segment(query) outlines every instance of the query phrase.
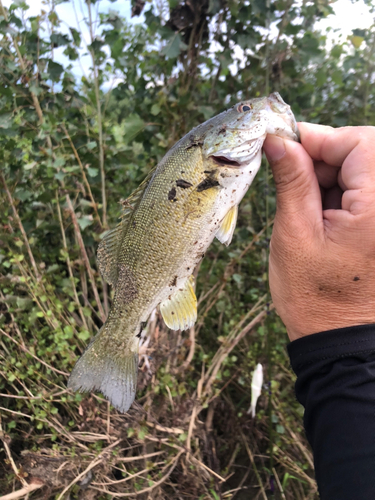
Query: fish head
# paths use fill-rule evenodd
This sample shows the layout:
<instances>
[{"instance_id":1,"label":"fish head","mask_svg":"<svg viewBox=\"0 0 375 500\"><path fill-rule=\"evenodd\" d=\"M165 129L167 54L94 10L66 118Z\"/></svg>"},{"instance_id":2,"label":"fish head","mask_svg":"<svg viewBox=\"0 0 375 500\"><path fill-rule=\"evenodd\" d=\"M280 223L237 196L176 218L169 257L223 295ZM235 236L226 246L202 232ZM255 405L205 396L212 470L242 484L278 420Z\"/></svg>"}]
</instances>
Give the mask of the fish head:
<instances>
[{"instance_id":1,"label":"fish head","mask_svg":"<svg viewBox=\"0 0 375 500\"><path fill-rule=\"evenodd\" d=\"M299 135L296 121L289 105L285 103L279 94L275 92L266 97L252 99L238 104L204 124L208 129L204 135L203 144L203 153L205 157L210 157L219 165L229 167L240 168L247 165L257 156L263 145L264 140L267 134L272 134L298 141Z\"/></svg>"}]
</instances>

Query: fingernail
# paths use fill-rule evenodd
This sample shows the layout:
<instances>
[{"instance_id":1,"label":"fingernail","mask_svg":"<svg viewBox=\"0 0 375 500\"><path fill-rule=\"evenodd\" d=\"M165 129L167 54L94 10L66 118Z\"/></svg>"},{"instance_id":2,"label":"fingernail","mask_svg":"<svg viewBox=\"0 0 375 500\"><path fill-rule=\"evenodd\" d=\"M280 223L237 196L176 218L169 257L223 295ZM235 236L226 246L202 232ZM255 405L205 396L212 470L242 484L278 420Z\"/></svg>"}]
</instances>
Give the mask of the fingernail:
<instances>
[{"instance_id":1,"label":"fingernail","mask_svg":"<svg viewBox=\"0 0 375 500\"><path fill-rule=\"evenodd\" d=\"M286 151L284 141L283 139L277 136L273 135L268 135L264 144L264 151L269 162L275 162L281 159L285 155Z\"/></svg>"}]
</instances>

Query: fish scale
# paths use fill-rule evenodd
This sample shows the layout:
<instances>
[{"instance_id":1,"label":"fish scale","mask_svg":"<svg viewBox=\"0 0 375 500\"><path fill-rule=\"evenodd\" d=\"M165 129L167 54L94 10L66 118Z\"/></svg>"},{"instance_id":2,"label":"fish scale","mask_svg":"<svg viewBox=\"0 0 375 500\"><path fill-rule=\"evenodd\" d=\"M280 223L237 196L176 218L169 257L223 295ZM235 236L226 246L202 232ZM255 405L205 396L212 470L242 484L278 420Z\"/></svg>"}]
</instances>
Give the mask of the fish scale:
<instances>
[{"instance_id":1,"label":"fish scale","mask_svg":"<svg viewBox=\"0 0 375 500\"><path fill-rule=\"evenodd\" d=\"M215 236L227 246L231 241L236 223L238 207L260 166L263 142L268 132L294 140L298 140L298 132L293 113L277 93L269 96L242 102L197 127L175 144L141 185L126 201L122 221L103 238L98 250L99 268L104 277L115 289L113 303L107 320L99 332L90 343L72 371L68 384L72 389L83 391L99 390L122 412L127 411L134 400L137 378L139 336L142 326L157 305L167 325L172 329L187 329L193 325L197 317L197 305L192 274Z\"/></svg>"}]
</instances>

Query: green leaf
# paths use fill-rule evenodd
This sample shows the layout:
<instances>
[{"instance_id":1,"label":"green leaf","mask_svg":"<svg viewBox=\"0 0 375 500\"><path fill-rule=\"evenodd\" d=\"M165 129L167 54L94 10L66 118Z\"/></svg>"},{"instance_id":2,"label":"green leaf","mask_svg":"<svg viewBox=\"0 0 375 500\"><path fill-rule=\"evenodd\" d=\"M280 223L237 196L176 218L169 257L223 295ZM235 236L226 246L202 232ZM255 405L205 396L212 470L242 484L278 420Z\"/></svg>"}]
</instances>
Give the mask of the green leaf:
<instances>
[{"instance_id":1,"label":"green leaf","mask_svg":"<svg viewBox=\"0 0 375 500\"><path fill-rule=\"evenodd\" d=\"M91 215L87 216L85 216L78 219L77 219L81 229L83 230L87 227L91 225L93 222L93 216Z\"/></svg>"},{"instance_id":2,"label":"green leaf","mask_svg":"<svg viewBox=\"0 0 375 500\"><path fill-rule=\"evenodd\" d=\"M54 82L58 82L60 79L61 75L64 71L64 69L62 65L51 60L48 63L48 72L50 79Z\"/></svg>"},{"instance_id":3,"label":"green leaf","mask_svg":"<svg viewBox=\"0 0 375 500\"><path fill-rule=\"evenodd\" d=\"M87 167L87 170L90 177L96 177L100 171L96 168Z\"/></svg>"},{"instance_id":4,"label":"green leaf","mask_svg":"<svg viewBox=\"0 0 375 500\"><path fill-rule=\"evenodd\" d=\"M29 88L30 92L35 95L38 96L43 92L43 89L39 86L35 84L33 84L29 86Z\"/></svg>"},{"instance_id":5,"label":"green leaf","mask_svg":"<svg viewBox=\"0 0 375 500\"><path fill-rule=\"evenodd\" d=\"M122 124L122 126L124 137L128 142L133 139L138 133L144 129L145 125L144 121L140 118L138 114L130 114Z\"/></svg>"},{"instance_id":6,"label":"green leaf","mask_svg":"<svg viewBox=\"0 0 375 500\"><path fill-rule=\"evenodd\" d=\"M25 189L19 188L18 188L15 190L14 197L22 201L26 201L28 199L32 196L32 192Z\"/></svg>"},{"instance_id":7,"label":"green leaf","mask_svg":"<svg viewBox=\"0 0 375 500\"><path fill-rule=\"evenodd\" d=\"M80 47L81 41L81 35L79 31L78 31L74 28L71 27L69 28L73 39L74 44L78 47Z\"/></svg>"},{"instance_id":8,"label":"green leaf","mask_svg":"<svg viewBox=\"0 0 375 500\"><path fill-rule=\"evenodd\" d=\"M160 106L156 103L152 105L151 109L151 113L153 116L157 116L160 112L161 110Z\"/></svg>"},{"instance_id":9,"label":"green leaf","mask_svg":"<svg viewBox=\"0 0 375 500\"><path fill-rule=\"evenodd\" d=\"M58 169L59 168L63 167L65 164L66 163L64 158L62 157L58 157L54 160L53 164L54 168Z\"/></svg>"},{"instance_id":10,"label":"green leaf","mask_svg":"<svg viewBox=\"0 0 375 500\"><path fill-rule=\"evenodd\" d=\"M170 40L166 46L162 49L161 54L165 55L166 57L170 59L177 58L180 53L182 50L186 50L188 48L186 44L182 41L181 37L177 32Z\"/></svg>"},{"instance_id":11,"label":"green leaf","mask_svg":"<svg viewBox=\"0 0 375 500\"><path fill-rule=\"evenodd\" d=\"M51 43L54 48L55 48L67 45L70 43L69 37L67 35L58 33L55 33L51 35Z\"/></svg>"},{"instance_id":12,"label":"green leaf","mask_svg":"<svg viewBox=\"0 0 375 500\"><path fill-rule=\"evenodd\" d=\"M27 164L25 164L23 168L25 169L23 170L30 170L36 166L38 162L34 161L32 162L31 162Z\"/></svg>"},{"instance_id":13,"label":"green leaf","mask_svg":"<svg viewBox=\"0 0 375 500\"><path fill-rule=\"evenodd\" d=\"M90 142L85 146L89 149L90 150L94 149L97 145L96 141L92 141Z\"/></svg>"},{"instance_id":14,"label":"green leaf","mask_svg":"<svg viewBox=\"0 0 375 500\"><path fill-rule=\"evenodd\" d=\"M6 129L11 127L12 123L12 113L5 113L1 115L0 116L0 128Z\"/></svg>"},{"instance_id":15,"label":"green leaf","mask_svg":"<svg viewBox=\"0 0 375 500\"><path fill-rule=\"evenodd\" d=\"M364 40L364 38L360 36L351 36L349 38L353 45L356 49L359 49L361 45Z\"/></svg>"}]
</instances>

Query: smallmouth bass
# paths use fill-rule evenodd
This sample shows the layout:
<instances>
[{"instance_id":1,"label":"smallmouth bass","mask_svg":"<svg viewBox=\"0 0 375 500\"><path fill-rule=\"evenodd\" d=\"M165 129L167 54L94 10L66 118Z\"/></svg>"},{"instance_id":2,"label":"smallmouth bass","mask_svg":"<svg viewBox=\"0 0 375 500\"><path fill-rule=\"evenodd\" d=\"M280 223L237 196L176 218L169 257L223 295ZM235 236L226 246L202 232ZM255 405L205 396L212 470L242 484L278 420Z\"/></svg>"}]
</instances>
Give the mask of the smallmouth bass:
<instances>
[{"instance_id":1,"label":"smallmouth bass","mask_svg":"<svg viewBox=\"0 0 375 500\"><path fill-rule=\"evenodd\" d=\"M297 124L290 108L276 92L267 97L257 98L240 103L196 127L174 145L133 194L127 199L128 207L124 209L121 222L104 237L98 248L98 264L103 277L115 290L112 307L105 323L78 360L69 378L68 387L81 391L100 391L120 412L126 412L134 401L137 382L139 336L144 323L158 304L166 325L173 330L185 330L195 323L197 316L197 305L192 274L215 236L225 245L230 245L237 220L238 205L251 184L261 164L262 146L267 134L274 134L293 140L298 140Z\"/></svg>"}]
</instances>

